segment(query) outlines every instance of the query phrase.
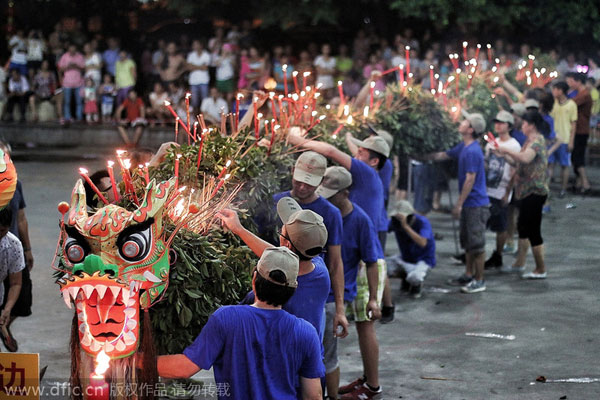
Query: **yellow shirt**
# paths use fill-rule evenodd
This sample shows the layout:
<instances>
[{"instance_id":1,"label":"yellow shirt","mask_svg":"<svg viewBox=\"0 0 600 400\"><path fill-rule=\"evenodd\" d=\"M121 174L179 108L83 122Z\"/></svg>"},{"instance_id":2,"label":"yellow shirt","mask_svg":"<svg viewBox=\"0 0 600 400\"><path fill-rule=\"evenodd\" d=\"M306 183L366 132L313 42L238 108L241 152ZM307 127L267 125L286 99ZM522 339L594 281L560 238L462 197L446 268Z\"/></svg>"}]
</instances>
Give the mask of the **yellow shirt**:
<instances>
[{"instance_id":1,"label":"yellow shirt","mask_svg":"<svg viewBox=\"0 0 600 400\"><path fill-rule=\"evenodd\" d=\"M118 60L115 65L115 82L118 89L130 87L135 86L135 79L131 71L132 68L135 69L135 62L129 58L124 61Z\"/></svg>"},{"instance_id":2,"label":"yellow shirt","mask_svg":"<svg viewBox=\"0 0 600 400\"><path fill-rule=\"evenodd\" d=\"M577 121L577 106L573 100L569 99L561 105L556 99L553 108L550 114L554 120L554 126L557 139L563 143L569 143L571 128L571 123Z\"/></svg>"}]
</instances>

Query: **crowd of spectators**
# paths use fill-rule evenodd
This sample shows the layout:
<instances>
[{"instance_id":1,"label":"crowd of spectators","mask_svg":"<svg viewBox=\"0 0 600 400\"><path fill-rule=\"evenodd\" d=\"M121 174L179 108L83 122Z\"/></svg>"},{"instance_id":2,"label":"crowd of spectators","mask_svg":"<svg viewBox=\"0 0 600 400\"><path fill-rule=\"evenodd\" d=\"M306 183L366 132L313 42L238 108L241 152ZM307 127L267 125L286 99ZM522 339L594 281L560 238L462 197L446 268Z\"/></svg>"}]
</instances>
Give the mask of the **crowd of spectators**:
<instances>
[{"instance_id":1,"label":"crowd of spectators","mask_svg":"<svg viewBox=\"0 0 600 400\"><path fill-rule=\"evenodd\" d=\"M19 30L7 39L10 55L1 63L4 67L0 72L0 103L3 120L12 121L16 115L13 111L15 105L19 105L21 121L25 120L28 109L30 114L27 119L37 122L41 103L50 101L61 124L75 120L90 123L118 121L125 117L115 113L127 97L128 91L135 89L144 104L145 118L152 124L163 124L169 117L163 102L168 99L179 114L185 114L185 93L190 92L193 111L219 117L220 110L233 111L235 93L264 88L271 77L275 79L275 90L283 91L284 76L292 86L292 73L297 70L299 78L308 71L307 84L321 83L322 95L326 98L334 96L336 82L341 79L346 97L354 97L374 70L382 71L405 63L406 46L410 46L410 68L415 80L427 85L430 65L439 73L442 81L453 69L448 54L457 52L459 43L446 44L435 42L423 45L408 28L391 40L360 30L349 45L309 42L303 48L277 42L269 47L260 46L257 35L246 22L242 27L232 26L228 31L218 27L210 38L182 36L172 41L160 39L153 43L148 43L141 52L132 52L137 46L123 46L118 38L87 37L81 32L66 32L59 23L53 32L47 35L38 30ZM559 76L569 72L584 72L596 82L600 77L599 54L586 55L552 50L548 53L556 62ZM505 65L517 65L530 54L531 48L525 44L518 47L498 39L492 46L494 55ZM480 52L480 61L486 69L487 59L485 51ZM469 46L469 59L475 56L475 46ZM383 90L384 81L378 83Z\"/></svg>"}]
</instances>

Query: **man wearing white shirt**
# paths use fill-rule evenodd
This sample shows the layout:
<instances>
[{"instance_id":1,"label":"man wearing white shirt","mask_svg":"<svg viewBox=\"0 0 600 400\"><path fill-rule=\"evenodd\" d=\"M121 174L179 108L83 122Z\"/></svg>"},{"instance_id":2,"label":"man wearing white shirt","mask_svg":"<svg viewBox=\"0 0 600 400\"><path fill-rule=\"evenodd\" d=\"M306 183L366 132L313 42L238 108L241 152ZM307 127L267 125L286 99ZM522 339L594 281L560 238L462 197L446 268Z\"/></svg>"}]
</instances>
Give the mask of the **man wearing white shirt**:
<instances>
[{"instance_id":1,"label":"man wearing white shirt","mask_svg":"<svg viewBox=\"0 0 600 400\"><path fill-rule=\"evenodd\" d=\"M490 230L496 233L496 248L492 255L485 263L485 268L498 268L502 267L502 251L507 238L507 227L508 221L507 216L508 206L512 190L512 180L515 170L504 158L493 153L492 150L495 144L488 142L485 149L486 188L490 203L490 217L488 220L487 225ZM519 151L521 147L517 140L510 136L510 131L514 123L513 115L503 110L498 113L494 119L494 130L497 135L496 142L498 147L514 151Z\"/></svg>"},{"instance_id":2,"label":"man wearing white shirt","mask_svg":"<svg viewBox=\"0 0 600 400\"><path fill-rule=\"evenodd\" d=\"M8 83L8 96L6 111L7 111L7 115L6 119L10 122L12 122L14 105L18 103L21 114L21 122L25 122L25 117L27 102L30 92L30 87L26 78L22 75L18 69L12 69Z\"/></svg>"},{"instance_id":3,"label":"man wearing white shirt","mask_svg":"<svg viewBox=\"0 0 600 400\"><path fill-rule=\"evenodd\" d=\"M214 124L219 124L221 119L221 112L226 114L229 112L227 103L221 96L221 95L215 87L210 88L210 96L203 99L201 106L201 112L206 120Z\"/></svg>"},{"instance_id":4,"label":"man wearing white shirt","mask_svg":"<svg viewBox=\"0 0 600 400\"><path fill-rule=\"evenodd\" d=\"M189 77L189 83L192 95L191 100L192 106L195 110L208 95L210 78L208 70L211 62L211 57L208 51L207 52L200 40L194 40L192 43L192 52L189 53L187 57L187 68L190 72Z\"/></svg>"}]
</instances>

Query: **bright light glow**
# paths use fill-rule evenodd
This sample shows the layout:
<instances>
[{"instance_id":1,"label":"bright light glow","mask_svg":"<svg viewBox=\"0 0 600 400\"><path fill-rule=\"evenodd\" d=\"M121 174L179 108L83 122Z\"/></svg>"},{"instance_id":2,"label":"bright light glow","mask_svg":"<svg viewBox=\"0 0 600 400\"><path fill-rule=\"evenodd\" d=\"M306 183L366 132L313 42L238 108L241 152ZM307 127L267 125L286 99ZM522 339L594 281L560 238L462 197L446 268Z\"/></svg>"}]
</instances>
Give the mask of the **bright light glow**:
<instances>
[{"instance_id":1,"label":"bright light glow","mask_svg":"<svg viewBox=\"0 0 600 400\"><path fill-rule=\"evenodd\" d=\"M105 352L103 348L98 354L96 357L96 365L94 373L95 375L102 376L105 374L109 367L110 358Z\"/></svg>"}]
</instances>

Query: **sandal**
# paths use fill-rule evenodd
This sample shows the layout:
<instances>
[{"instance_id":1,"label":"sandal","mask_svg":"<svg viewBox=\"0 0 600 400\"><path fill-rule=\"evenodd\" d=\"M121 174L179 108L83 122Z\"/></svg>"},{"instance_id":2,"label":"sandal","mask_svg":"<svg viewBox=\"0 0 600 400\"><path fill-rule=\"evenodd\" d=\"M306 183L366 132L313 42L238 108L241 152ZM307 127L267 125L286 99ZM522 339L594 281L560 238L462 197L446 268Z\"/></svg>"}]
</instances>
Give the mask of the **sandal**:
<instances>
[{"instance_id":1,"label":"sandal","mask_svg":"<svg viewBox=\"0 0 600 400\"><path fill-rule=\"evenodd\" d=\"M13 337L9 327L7 326L3 326L0 330L0 335L2 339L2 341L7 350L11 352L16 352L18 349L18 344L14 337Z\"/></svg>"}]
</instances>

